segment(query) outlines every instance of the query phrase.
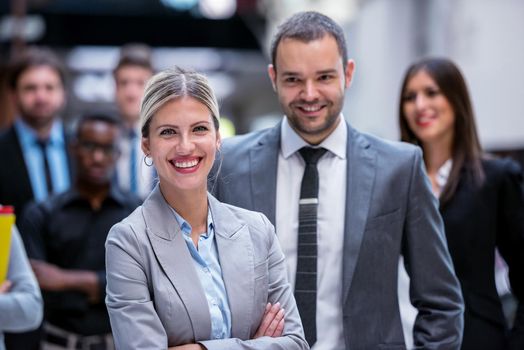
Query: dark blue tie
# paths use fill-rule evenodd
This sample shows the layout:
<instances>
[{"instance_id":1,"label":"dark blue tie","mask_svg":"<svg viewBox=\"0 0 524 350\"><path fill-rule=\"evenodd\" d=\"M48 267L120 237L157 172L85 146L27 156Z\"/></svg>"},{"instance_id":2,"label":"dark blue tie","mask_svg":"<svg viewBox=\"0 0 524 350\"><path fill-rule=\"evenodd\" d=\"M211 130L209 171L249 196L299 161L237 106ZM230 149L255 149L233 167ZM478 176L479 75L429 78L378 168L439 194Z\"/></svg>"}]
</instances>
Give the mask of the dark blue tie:
<instances>
[{"instance_id":1,"label":"dark blue tie","mask_svg":"<svg viewBox=\"0 0 524 350\"><path fill-rule=\"evenodd\" d=\"M50 167L47 155L46 149L49 142L48 140L38 140L36 141L42 153L42 157L44 166L44 171L46 184L47 196L50 196L53 192L52 177L51 179Z\"/></svg>"},{"instance_id":2,"label":"dark blue tie","mask_svg":"<svg viewBox=\"0 0 524 350\"><path fill-rule=\"evenodd\" d=\"M303 325L306 339L311 347L317 340L316 327L317 274L317 219L318 199L319 179L317 167L317 162L326 151L324 148L318 148L304 147L299 151L306 164L304 174L302 179L299 206L299 221L297 255L297 266L295 288L295 297Z\"/></svg>"}]
</instances>

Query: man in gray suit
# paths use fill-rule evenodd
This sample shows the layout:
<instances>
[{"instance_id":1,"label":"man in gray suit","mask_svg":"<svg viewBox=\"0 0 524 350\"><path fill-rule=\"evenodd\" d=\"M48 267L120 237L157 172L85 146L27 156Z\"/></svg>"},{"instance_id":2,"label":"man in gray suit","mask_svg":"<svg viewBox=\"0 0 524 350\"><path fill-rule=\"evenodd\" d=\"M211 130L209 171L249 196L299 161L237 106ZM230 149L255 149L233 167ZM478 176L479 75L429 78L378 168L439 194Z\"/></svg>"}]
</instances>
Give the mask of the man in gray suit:
<instances>
[{"instance_id":1,"label":"man in gray suit","mask_svg":"<svg viewBox=\"0 0 524 350\"><path fill-rule=\"evenodd\" d=\"M397 267L400 254L404 256L406 267L411 279L410 299L419 312L414 327L414 343L420 349L460 349L463 324L463 301L447 248L441 219L424 170L419 149L409 145L385 141L359 132L348 125L341 114L345 91L350 85L355 65L348 57L343 30L328 17L314 12L304 12L293 16L280 26L272 45L272 63L268 69L271 81L285 114L283 121L273 128L225 140L222 149L223 160L216 181L210 187L221 201L263 212L274 224L286 257L290 282L295 286L295 293L307 338L313 349L405 349L397 296ZM318 153L312 160L310 153Z\"/></svg>"}]
</instances>

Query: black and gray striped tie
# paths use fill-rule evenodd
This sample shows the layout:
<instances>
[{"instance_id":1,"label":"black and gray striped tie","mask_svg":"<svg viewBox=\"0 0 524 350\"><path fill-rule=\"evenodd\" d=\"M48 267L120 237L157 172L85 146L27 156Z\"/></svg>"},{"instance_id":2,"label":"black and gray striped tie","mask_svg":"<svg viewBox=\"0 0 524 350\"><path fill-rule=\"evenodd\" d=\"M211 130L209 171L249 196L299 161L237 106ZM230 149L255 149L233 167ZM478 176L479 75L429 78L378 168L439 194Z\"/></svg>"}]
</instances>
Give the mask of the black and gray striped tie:
<instances>
[{"instance_id":1,"label":"black and gray striped tie","mask_svg":"<svg viewBox=\"0 0 524 350\"><path fill-rule=\"evenodd\" d=\"M296 277L295 288L295 296L298 308L302 321L306 338L311 347L316 341L316 308L317 286L317 216L319 179L317 167L317 163L320 158L327 150L323 148L318 148L304 147L299 151L306 164L305 170L302 180L299 207L299 218Z\"/></svg>"}]
</instances>

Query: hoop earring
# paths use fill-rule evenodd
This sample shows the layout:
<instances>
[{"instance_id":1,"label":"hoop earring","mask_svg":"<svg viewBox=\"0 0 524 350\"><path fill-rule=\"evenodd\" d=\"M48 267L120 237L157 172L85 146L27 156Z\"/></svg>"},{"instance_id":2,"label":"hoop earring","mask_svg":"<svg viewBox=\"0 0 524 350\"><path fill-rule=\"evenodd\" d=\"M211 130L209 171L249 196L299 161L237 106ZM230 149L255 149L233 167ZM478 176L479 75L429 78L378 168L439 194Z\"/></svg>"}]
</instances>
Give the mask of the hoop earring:
<instances>
[{"instance_id":1,"label":"hoop earring","mask_svg":"<svg viewBox=\"0 0 524 350\"><path fill-rule=\"evenodd\" d=\"M153 164L153 159L149 156L151 155L145 155L145 157L143 159L145 165L149 167L151 167ZM147 160L149 158L150 160L149 164Z\"/></svg>"}]
</instances>

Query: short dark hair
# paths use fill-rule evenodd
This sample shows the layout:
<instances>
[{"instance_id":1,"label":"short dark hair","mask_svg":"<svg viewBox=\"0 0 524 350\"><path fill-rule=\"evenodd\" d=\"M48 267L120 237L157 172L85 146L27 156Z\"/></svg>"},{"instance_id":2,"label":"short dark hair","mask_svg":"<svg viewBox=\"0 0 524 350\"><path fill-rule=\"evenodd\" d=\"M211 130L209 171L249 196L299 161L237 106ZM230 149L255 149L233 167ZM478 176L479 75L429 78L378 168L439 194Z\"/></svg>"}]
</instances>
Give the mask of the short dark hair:
<instances>
[{"instance_id":1,"label":"short dark hair","mask_svg":"<svg viewBox=\"0 0 524 350\"><path fill-rule=\"evenodd\" d=\"M113 75L116 77L118 70L125 66L138 66L149 70L153 72L152 60L151 56L152 56L150 47L144 44L127 44L122 47L120 51L120 56L117 64L113 71Z\"/></svg>"},{"instance_id":2,"label":"short dark hair","mask_svg":"<svg viewBox=\"0 0 524 350\"><path fill-rule=\"evenodd\" d=\"M404 111L404 98L408 83L415 74L422 71L427 73L434 81L451 106L455 116L454 133L452 144L452 167L449 178L440 196L441 206L445 205L455 193L461 176L463 172L476 184L481 184L484 179L484 173L481 162L482 156L482 151L476 127L473 107L464 76L459 69L450 59L429 57L421 59L409 66L405 74L401 89L398 115L402 141L418 144L420 143L414 132L409 128Z\"/></svg>"},{"instance_id":3,"label":"short dark hair","mask_svg":"<svg viewBox=\"0 0 524 350\"><path fill-rule=\"evenodd\" d=\"M14 91L16 88L20 77L24 72L30 68L40 66L46 66L51 68L56 71L60 78L63 86L65 86L65 67L56 54L51 51L50 49L42 47L30 46L12 59L9 66L8 81L9 87Z\"/></svg>"},{"instance_id":4,"label":"short dark hair","mask_svg":"<svg viewBox=\"0 0 524 350\"><path fill-rule=\"evenodd\" d=\"M344 71L348 60L348 55L344 32L340 25L330 18L320 13L311 11L301 12L295 14L289 18L278 27L277 32L274 36L271 45L271 58L274 69L276 70L276 58L278 46L283 39L294 39L308 43L308 42L320 39L327 35L331 35L337 43L338 49L343 61Z\"/></svg>"},{"instance_id":5,"label":"short dark hair","mask_svg":"<svg viewBox=\"0 0 524 350\"><path fill-rule=\"evenodd\" d=\"M75 131L75 136L77 140L79 139L81 130L84 125L90 122L103 122L115 126L120 129L122 128L122 121L114 115L108 113L100 112L90 112L81 116L78 120L76 124Z\"/></svg>"}]
</instances>

